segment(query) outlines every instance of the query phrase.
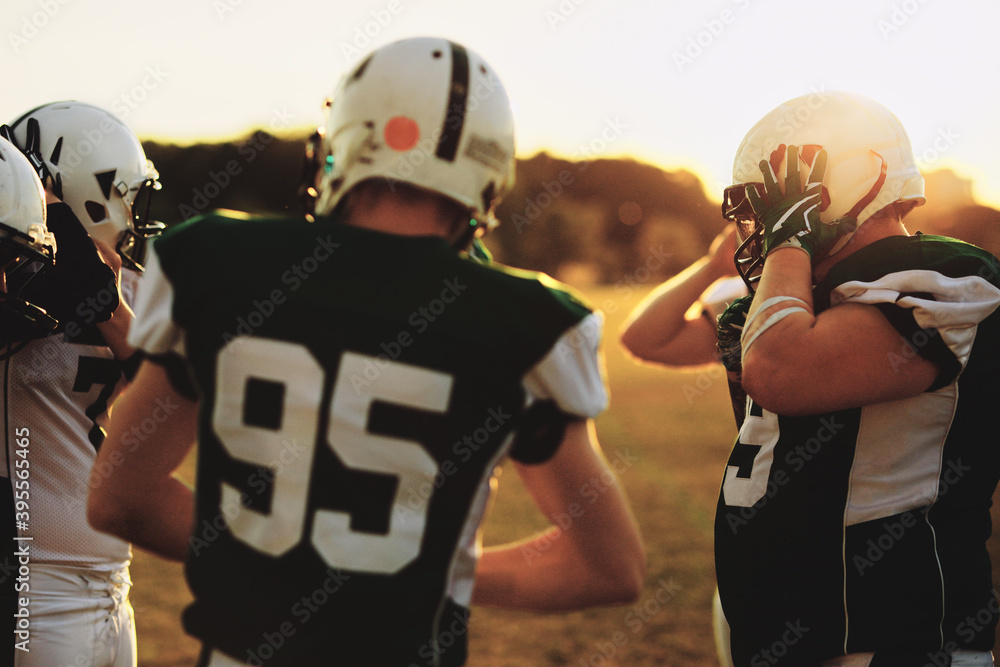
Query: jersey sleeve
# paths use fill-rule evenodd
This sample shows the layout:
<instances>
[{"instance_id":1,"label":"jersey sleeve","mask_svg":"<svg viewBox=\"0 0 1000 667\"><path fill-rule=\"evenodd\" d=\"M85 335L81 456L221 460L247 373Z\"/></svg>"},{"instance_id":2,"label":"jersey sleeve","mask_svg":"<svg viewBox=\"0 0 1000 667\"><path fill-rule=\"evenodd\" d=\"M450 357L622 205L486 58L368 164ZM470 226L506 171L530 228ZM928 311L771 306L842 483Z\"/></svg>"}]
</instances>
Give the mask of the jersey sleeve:
<instances>
[{"instance_id":1,"label":"jersey sleeve","mask_svg":"<svg viewBox=\"0 0 1000 667\"><path fill-rule=\"evenodd\" d=\"M173 354L184 357L184 332L174 321L172 315L174 300L174 292L172 284L163 272L154 244L154 252L151 252L145 271L137 285L134 305L135 319L130 329L128 340L131 345L151 356Z\"/></svg>"},{"instance_id":2,"label":"jersey sleeve","mask_svg":"<svg viewBox=\"0 0 1000 667\"><path fill-rule=\"evenodd\" d=\"M916 353L939 365L939 376L931 389L943 387L954 381L967 364L979 324L1000 305L1000 289L980 276L950 277L936 271L915 269L891 273L871 282L851 281L838 286L832 296L831 303L858 303L876 305Z\"/></svg>"},{"instance_id":3,"label":"jersey sleeve","mask_svg":"<svg viewBox=\"0 0 1000 667\"><path fill-rule=\"evenodd\" d=\"M748 291L744 282L738 275L719 279L705 290L699 299L703 315L710 320L713 325L717 324L718 319L727 308L737 299L748 295Z\"/></svg>"},{"instance_id":4,"label":"jersey sleeve","mask_svg":"<svg viewBox=\"0 0 1000 667\"><path fill-rule=\"evenodd\" d=\"M608 394L605 381L603 357L600 351L600 345L603 319L599 312L591 312L561 335L548 352L526 375L524 383L531 397L537 400L550 400L563 412L578 418L594 417L604 410L608 403Z\"/></svg>"}]
</instances>

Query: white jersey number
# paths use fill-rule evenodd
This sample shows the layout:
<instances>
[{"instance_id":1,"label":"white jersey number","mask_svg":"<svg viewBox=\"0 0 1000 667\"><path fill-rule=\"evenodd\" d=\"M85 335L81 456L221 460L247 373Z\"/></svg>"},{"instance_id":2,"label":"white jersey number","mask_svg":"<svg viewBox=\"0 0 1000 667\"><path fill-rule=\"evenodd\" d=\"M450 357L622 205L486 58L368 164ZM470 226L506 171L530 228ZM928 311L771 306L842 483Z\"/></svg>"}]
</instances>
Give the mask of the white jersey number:
<instances>
[{"instance_id":1,"label":"white jersey number","mask_svg":"<svg viewBox=\"0 0 1000 667\"><path fill-rule=\"evenodd\" d=\"M303 541L317 435L325 416L328 424L323 441L347 468L396 477L387 535L352 530L350 513L316 508L308 540L330 567L387 574L397 572L419 555L430 496L409 491L429 488L438 470L435 460L417 441L375 435L367 431L369 409L376 400L444 414L449 400L453 378L449 374L350 352L342 354L327 415L321 405L325 370L304 345L268 339L252 338L233 340L220 351L217 366L216 401L211 421L224 450L236 459L272 471L270 512L263 513L240 504L241 490L222 481L221 508L235 538L264 553L279 557ZM281 401L276 424L257 424L246 399L251 383ZM373 368L379 371L374 381L367 374Z\"/></svg>"},{"instance_id":2,"label":"white jersey number","mask_svg":"<svg viewBox=\"0 0 1000 667\"><path fill-rule=\"evenodd\" d=\"M745 420L740 430L731 460L737 460L737 465L728 464L723 484L723 495L726 506L751 507L766 495L774 454L774 448L779 438L778 416L774 413L763 410L748 400L748 407Z\"/></svg>"}]
</instances>

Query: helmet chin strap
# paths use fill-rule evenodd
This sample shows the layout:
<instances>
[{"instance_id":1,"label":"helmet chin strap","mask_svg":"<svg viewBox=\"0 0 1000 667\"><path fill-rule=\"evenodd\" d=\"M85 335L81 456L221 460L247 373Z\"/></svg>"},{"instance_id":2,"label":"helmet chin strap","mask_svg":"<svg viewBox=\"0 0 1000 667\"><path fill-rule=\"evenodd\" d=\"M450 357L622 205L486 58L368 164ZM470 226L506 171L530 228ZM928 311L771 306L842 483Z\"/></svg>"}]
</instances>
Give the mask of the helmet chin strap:
<instances>
[{"instance_id":1,"label":"helmet chin strap","mask_svg":"<svg viewBox=\"0 0 1000 667\"><path fill-rule=\"evenodd\" d=\"M879 173L868 192L845 214L841 220L847 219L839 224L846 224L846 221L852 220L857 221L854 230L844 234L824 257L815 262L824 261L834 256L845 248L864 223L879 211L873 212L863 219L859 217L862 213L877 197L887 178L887 162L878 152L872 151L870 152L881 161Z\"/></svg>"}]
</instances>

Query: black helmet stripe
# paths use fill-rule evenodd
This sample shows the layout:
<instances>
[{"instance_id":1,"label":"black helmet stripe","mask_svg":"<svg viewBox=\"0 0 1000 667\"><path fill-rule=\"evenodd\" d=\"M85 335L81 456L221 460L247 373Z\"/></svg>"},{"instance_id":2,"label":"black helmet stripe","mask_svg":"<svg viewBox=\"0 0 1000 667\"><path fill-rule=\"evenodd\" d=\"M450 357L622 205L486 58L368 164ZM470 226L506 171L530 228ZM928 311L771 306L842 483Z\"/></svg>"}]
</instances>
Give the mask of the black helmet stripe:
<instances>
[{"instance_id":1,"label":"black helmet stripe","mask_svg":"<svg viewBox=\"0 0 1000 667\"><path fill-rule=\"evenodd\" d=\"M438 158L451 162L455 160L465 121L469 88L469 64L467 51L464 46L449 41L451 47L452 59L451 82L445 116L436 152Z\"/></svg>"},{"instance_id":2,"label":"black helmet stripe","mask_svg":"<svg viewBox=\"0 0 1000 667\"><path fill-rule=\"evenodd\" d=\"M54 147L49 159L52 165L57 166L61 156L61 150L63 142L64 137L60 136L57 141Z\"/></svg>"}]
</instances>

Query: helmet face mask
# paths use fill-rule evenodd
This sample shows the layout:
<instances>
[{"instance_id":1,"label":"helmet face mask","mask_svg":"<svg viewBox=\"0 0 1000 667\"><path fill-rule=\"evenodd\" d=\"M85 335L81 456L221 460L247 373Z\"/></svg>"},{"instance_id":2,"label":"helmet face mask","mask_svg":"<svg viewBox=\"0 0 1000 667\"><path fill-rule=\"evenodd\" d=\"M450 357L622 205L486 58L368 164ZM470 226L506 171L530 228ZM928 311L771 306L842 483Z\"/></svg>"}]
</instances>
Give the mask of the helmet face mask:
<instances>
[{"instance_id":1,"label":"helmet face mask","mask_svg":"<svg viewBox=\"0 0 1000 667\"><path fill-rule=\"evenodd\" d=\"M119 251L124 267L140 270L146 239L161 232L164 225L148 220L150 196L160 187L157 170L146 157L140 142L133 132L111 113L99 107L75 101L50 103L29 111L11 124L9 134L35 167L46 189L68 205L91 237Z\"/></svg>"},{"instance_id":2,"label":"helmet face mask","mask_svg":"<svg viewBox=\"0 0 1000 667\"><path fill-rule=\"evenodd\" d=\"M139 272L143 270L148 240L161 234L166 227L163 223L149 219L149 213L154 192L161 189L157 174L150 161L149 166L150 176L141 182L134 190L135 194L131 196L130 213L131 223L121 234L115 246L116 251L122 259L123 266Z\"/></svg>"},{"instance_id":3,"label":"helmet face mask","mask_svg":"<svg viewBox=\"0 0 1000 667\"><path fill-rule=\"evenodd\" d=\"M315 197L315 213L330 216L353 187L366 179L381 179L391 188L400 182L446 197L466 208L481 227L494 227L493 207L513 182L514 162L513 117L508 97L500 81L481 57L458 44L439 38L413 38L391 43L372 52L341 80L331 99L327 101L325 125L309 141L302 191L305 200Z\"/></svg>"},{"instance_id":4,"label":"helmet face mask","mask_svg":"<svg viewBox=\"0 0 1000 667\"><path fill-rule=\"evenodd\" d=\"M820 148L827 152L827 168L823 183L823 203L819 217L825 224L845 216L857 219L855 231L843 235L835 246L823 257L813 258L814 263L839 252L863 223L877 213L891 206L903 213L924 202L924 180L917 168L909 138L899 120L885 107L867 97L850 93L825 91L793 99L775 108L754 125L744 138L734 160L733 185L726 189L722 214L727 220L736 221L742 242L736 256L737 267L752 293L763 264L760 254L761 245L754 215L745 196L745 188L752 183L762 195L761 161L768 161L782 190L784 183L786 146L793 145L800 147L799 157L808 167Z\"/></svg>"},{"instance_id":5,"label":"helmet face mask","mask_svg":"<svg viewBox=\"0 0 1000 667\"><path fill-rule=\"evenodd\" d=\"M46 227L45 194L40 180L33 166L17 148L5 139L0 138L0 270L11 273L34 262L40 262L44 267L52 265L56 252L55 236ZM0 294L0 306L3 335L6 340L28 338L47 333L59 324L42 309L14 294L11 285L7 284L7 290Z\"/></svg>"},{"instance_id":6,"label":"helmet face mask","mask_svg":"<svg viewBox=\"0 0 1000 667\"><path fill-rule=\"evenodd\" d=\"M723 218L736 224L737 246L734 257L737 270L751 294L755 291L756 284L759 280L763 265L762 253L763 229L757 220L746 194L746 187L755 187L760 195L764 195L764 183L751 183L731 186L725 189L722 207Z\"/></svg>"}]
</instances>

